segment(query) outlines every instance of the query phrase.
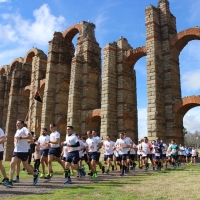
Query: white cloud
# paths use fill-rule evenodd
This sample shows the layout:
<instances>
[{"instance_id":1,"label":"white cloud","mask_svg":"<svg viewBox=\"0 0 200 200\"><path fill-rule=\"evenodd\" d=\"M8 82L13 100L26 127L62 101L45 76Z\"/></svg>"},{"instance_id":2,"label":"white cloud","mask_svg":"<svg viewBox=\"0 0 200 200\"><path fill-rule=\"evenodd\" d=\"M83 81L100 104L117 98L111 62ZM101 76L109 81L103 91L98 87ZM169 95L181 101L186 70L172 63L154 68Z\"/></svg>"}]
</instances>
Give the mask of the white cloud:
<instances>
[{"instance_id":1,"label":"white cloud","mask_svg":"<svg viewBox=\"0 0 200 200\"><path fill-rule=\"evenodd\" d=\"M196 132L194 131L199 131L200 129L200 107L195 107L197 108L194 108L188 111L185 115L183 119L183 125L187 130L188 131L192 133Z\"/></svg>"},{"instance_id":2,"label":"white cloud","mask_svg":"<svg viewBox=\"0 0 200 200\"><path fill-rule=\"evenodd\" d=\"M1 42L0 47L1 55L0 66L10 63L10 55L5 52L12 52L10 51L18 52L19 49L25 49L24 53L20 50L21 54L22 53L21 57L25 56L26 53L34 46L42 50L47 49L48 47L48 43L53 37L53 33L56 31L60 31L64 30L66 26L64 16L59 16L57 17L51 14L50 8L46 3L39 8L33 11L33 20L29 19L25 19L18 13L2 13L0 16L3 20L0 21L0 38ZM14 53L12 61L17 57Z\"/></svg>"},{"instance_id":3,"label":"white cloud","mask_svg":"<svg viewBox=\"0 0 200 200\"><path fill-rule=\"evenodd\" d=\"M188 91L189 92L197 92L200 88L200 70L193 70L195 71L191 71L185 72L182 76L182 87L183 89Z\"/></svg>"},{"instance_id":4,"label":"white cloud","mask_svg":"<svg viewBox=\"0 0 200 200\"><path fill-rule=\"evenodd\" d=\"M10 0L0 0L0 3L10 2Z\"/></svg>"},{"instance_id":5,"label":"white cloud","mask_svg":"<svg viewBox=\"0 0 200 200\"><path fill-rule=\"evenodd\" d=\"M138 139L140 139L144 137L145 135L146 137L148 133L147 132L147 108L138 108Z\"/></svg>"}]
</instances>

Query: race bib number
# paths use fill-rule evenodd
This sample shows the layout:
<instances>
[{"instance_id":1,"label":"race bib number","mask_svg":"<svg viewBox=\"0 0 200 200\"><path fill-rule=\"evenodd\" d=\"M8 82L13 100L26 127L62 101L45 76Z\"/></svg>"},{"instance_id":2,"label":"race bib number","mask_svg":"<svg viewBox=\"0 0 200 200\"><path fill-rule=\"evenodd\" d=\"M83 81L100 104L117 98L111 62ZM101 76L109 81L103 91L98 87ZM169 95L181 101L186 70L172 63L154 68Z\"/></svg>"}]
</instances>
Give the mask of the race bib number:
<instances>
[{"instance_id":1,"label":"race bib number","mask_svg":"<svg viewBox=\"0 0 200 200\"><path fill-rule=\"evenodd\" d=\"M156 154L154 155L159 157L160 155L160 153L154 153Z\"/></svg>"},{"instance_id":2,"label":"race bib number","mask_svg":"<svg viewBox=\"0 0 200 200\"><path fill-rule=\"evenodd\" d=\"M45 149L46 147L47 149L48 145L47 143L44 143L40 144L41 147Z\"/></svg>"},{"instance_id":3,"label":"race bib number","mask_svg":"<svg viewBox=\"0 0 200 200\"><path fill-rule=\"evenodd\" d=\"M108 149L110 148L110 145L106 145L105 148Z\"/></svg>"},{"instance_id":4,"label":"race bib number","mask_svg":"<svg viewBox=\"0 0 200 200\"><path fill-rule=\"evenodd\" d=\"M172 149L172 152L175 153L178 151L176 149Z\"/></svg>"},{"instance_id":5,"label":"race bib number","mask_svg":"<svg viewBox=\"0 0 200 200\"><path fill-rule=\"evenodd\" d=\"M186 154L189 154L189 151L186 151Z\"/></svg>"}]
</instances>

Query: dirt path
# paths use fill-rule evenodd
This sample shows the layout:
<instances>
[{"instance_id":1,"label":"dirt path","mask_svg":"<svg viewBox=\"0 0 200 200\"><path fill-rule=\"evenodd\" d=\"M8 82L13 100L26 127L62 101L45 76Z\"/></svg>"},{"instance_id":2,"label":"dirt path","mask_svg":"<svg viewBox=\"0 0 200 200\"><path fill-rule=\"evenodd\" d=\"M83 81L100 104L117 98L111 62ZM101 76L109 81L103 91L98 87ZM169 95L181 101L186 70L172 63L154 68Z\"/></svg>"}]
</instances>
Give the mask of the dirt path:
<instances>
[{"instance_id":1,"label":"dirt path","mask_svg":"<svg viewBox=\"0 0 200 200\"><path fill-rule=\"evenodd\" d=\"M66 180L65 179L63 175L54 175L51 180L39 179L38 184L34 186L32 184L32 180L31 178L25 179L20 179L20 183L14 183L14 184L13 188L8 188L2 185L0 185L0 195L1 199L8 197L20 195L41 194L47 193L53 191L51 190L59 189L67 187L71 187L78 186L83 184L87 184L96 183L103 181L106 181L118 178L122 178L130 176L134 176L145 173L144 170L137 169L134 171L130 171L130 173L125 175L124 177L120 177L119 172L114 171L113 173L111 170L110 174L100 174L99 172L99 177L93 180L90 176L86 175L86 176L81 178L77 178L74 176L71 177L73 183L69 185L65 185L62 183ZM150 169L148 173L149 173L153 172Z\"/></svg>"}]
</instances>

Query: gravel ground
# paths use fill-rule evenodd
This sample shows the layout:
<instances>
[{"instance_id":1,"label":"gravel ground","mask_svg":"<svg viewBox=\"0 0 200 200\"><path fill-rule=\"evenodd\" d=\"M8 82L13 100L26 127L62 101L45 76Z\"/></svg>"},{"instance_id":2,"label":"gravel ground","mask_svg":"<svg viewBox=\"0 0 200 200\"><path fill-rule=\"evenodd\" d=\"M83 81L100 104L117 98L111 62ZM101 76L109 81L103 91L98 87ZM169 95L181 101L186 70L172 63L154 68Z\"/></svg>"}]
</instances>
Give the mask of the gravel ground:
<instances>
[{"instance_id":1,"label":"gravel ground","mask_svg":"<svg viewBox=\"0 0 200 200\"><path fill-rule=\"evenodd\" d=\"M39 179L38 184L34 186L32 184L32 180L31 178L25 179L20 179L20 183L14 183L13 188L8 188L2 185L0 185L0 195L1 199L8 197L20 195L26 195L35 194L37 195L47 193L53 191L51 190L59 189L67 187L76 187L81 185L82 184L86 184L97 183L101 181L106 181L118 178L120 178L119 173L114 171L115 172L110 172L110 174L100 174L99 172L99 177L93 180L90 176L86 175L86 176L81 178L77 178L74 176L71 177L73 183L69 185L64 185L63 183L65 180L64 176L58 175L54 175L51 180ZM140 170L138 169L135 171L131 171L128 175L127 173L124 177L136 175L140 174L145 173L144 170Z\"/></svg>"}]
</instances>

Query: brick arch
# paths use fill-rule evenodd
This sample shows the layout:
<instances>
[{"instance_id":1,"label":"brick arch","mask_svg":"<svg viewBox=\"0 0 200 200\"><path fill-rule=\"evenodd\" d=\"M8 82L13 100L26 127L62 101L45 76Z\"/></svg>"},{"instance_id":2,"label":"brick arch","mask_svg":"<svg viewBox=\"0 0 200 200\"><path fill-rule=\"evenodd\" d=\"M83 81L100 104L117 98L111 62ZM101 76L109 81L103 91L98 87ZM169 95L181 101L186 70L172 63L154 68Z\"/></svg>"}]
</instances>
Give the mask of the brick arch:
<instances>
[{"instance_id":1,"label":"brick arch","mask_svg":"<svg viewBox=\"0 0 200 200\"><path fill-rule=\"evenodd\" d=\"M69 27L69 28L65 30L62 34L65 39L65 41L69 44L71 44L73 38L78 32L81 36L82 34L82 30L80 25L78 24L76 24Z\"/></svg>"},{"instance_id":2,"label":"brick arch","mask_svg":"<svg viewBox=\"0 0 200 200\"><path fill-rule=\"evenodd\" d=\"M135 49L131 49L127 51L124 59L126 64L128 64L130 66L134 66L135 64L141 57L146 56L146 46L141 46L143 47L139 47Z\"/></svg>"},{"instance_id":3,"label":"brick arch","mask_svg":"<svg viewBox=\"0 0 200 200\"><path fill-rule=\"evenodd\" d=\"M15 68L16 63L18 63L23 62L23 58L19 57L21 58L17 58L12 61L10 65L10 71L12 72Z\"/></svg>"},{"instance_id":4,"label":"brick arch","mask_svg":"<svg viewBox=\"0 0 200 200\"><path fill-rule=\"evenodd\" d=\"M184 116L186 112L192 108L197 107L195 106L200 106L200 95L196 95L194 96L190 96L183 98L174 105L173 110L174 112L179 114L183 114L183 116Z\"/></svg>"},{"instance_id":5,"label":"brick arch","mask_svg":"<svg viewBox=\"0 0 200 200\"><path fill-rule=\"evenodd\" d=\"M200 28L198 27L194 28L190 28L182 31L175 35L170 42L170 45L172 49L172 55L177 54L179 55L182 50L187 44L189 41L194 40L200 40Z\"/></svg>"},{"instance_id":6,"label":"brick arch","mask_svg":"<svg viewBox=\"0 0 200 200\"><path fill-rule=\"evenodd\" d=\"M24 57L24 63L32 64L32 57L33 57L39 53L38 49L34 48L33 48L29 50Z\"/></svg>"},{"instance_id":7,"label":"brick arch","mask_svg":"<svg viewBox=\"0 0 200 200\"><path fill-rule=\"evenodd\" d=\"M7 70L7 65L6 67L5 65L1 67L0 70L0 75L2 76L6 73L8 69Z\"/></svg>"}]
</instances>

